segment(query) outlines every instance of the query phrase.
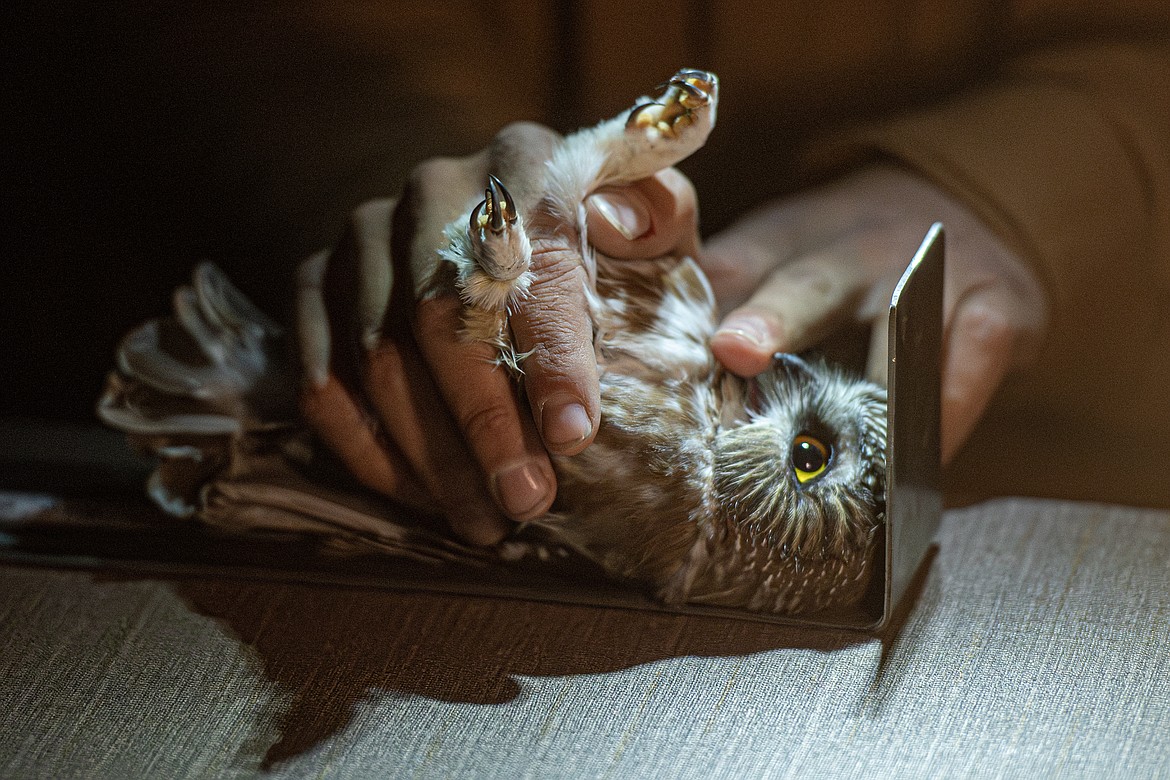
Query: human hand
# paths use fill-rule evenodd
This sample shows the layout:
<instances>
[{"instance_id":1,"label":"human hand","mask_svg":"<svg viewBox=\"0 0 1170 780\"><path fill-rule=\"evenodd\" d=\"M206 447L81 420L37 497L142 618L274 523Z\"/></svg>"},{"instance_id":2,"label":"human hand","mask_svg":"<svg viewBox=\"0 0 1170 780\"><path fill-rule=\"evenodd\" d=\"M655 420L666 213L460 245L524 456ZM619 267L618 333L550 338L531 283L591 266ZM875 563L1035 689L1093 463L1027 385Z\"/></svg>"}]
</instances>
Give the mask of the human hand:
<instances>
[{"instance_id":1,"label":"human hand","mask_svg":"<svg viewBox=\"0 0 1170 780\"><path fill-rule=\"evenodd\" d=\"M801 194L762 208L706 243L700 259L726 315L711 344L715 356L734 373L751 377L769 367L775 352L796 352L812 346L844 321L867 322L880 329L870 356L870 377L881 381L885 370L884 337L889 299L897 281L933 221L944 222L947 237L941 425L943 461L948 463L969 436L1005 375L1032 359L1046 329L1047 309L1044 292L1032 269L965 206L917 174L892 165L874 165L818 190ZM602 246L598 248L621 257L621 246Z\"/></svg>"},{"instance_id":2,"label":"human hand","mask_svg":"<svg viewBox=\"0 0 1170 780\"><path fill-rule=\"evenodd\" d=\"M300 268L297 299L298 340L305 381L300 407L307 423L362 484L400 501L442 513L459 536L472 543L491 544L505 536L513 522L536 518L550 508L557 488L548 453L571 456L589 446L598 427L600 401L583 269L575 241L543 207L543 170L559 138L547 128L522 122L505 128L486 149L469 157L433 159L416 167L401 199L373 201L355 211L346 235L336 249L310 257ZM493 361L488 345L459 339L462 307L435 251L444 245L443 228L481 197L490 172L503 179L525 217L532 245L532 283L529 296L509 320L518 350L533 352L524 362L524 394ZM657 257L679 248L693 254L696 241L693 192L676 171L667 171L624 189L626 205L608 209L610 220L590 220L591 237L621 243L629 257ZM591 200L606 210L603 192Z\"/></svg>"}]
</instances>

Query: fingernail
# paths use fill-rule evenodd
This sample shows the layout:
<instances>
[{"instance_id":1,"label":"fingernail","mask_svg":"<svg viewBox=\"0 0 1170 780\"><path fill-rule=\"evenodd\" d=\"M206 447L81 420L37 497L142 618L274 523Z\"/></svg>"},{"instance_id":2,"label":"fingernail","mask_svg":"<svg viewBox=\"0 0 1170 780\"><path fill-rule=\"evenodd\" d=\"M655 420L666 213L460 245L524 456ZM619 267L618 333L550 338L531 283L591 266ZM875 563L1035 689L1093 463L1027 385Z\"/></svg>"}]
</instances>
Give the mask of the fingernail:
<instances>
[{"instance_id":1,"label":"fingernail","mask_svg":"<svg viewBox=\"0 0 1170 780\"><path fill-rule=\"evenodd\" d=\"M568 450L587 439L592 432L592 422L585 408L578 403L573 402L558 404L546 402L541 414L541 426L542 436L546 444L555 450Z\"/></svg>"},{"instance_id":2,"label":"fingernail","mask_svg":"<svg viewBox=\"0 0 1170 780\"><path fill-rule=\"evenodd\" d=\"M762 318L752 315L735 315L721 324L715 335L732 335L748 341L755 346L763 348L771 348L775 340L773 327Z\"/></svg>"},{"instance_id":3,"label":"fingernail","mask_svg":"<svg viewBox=\"0 0 1170 780\"><path fill-rule=\"evenodd\" d=\"M494 486L497 497L509 516L517 520L526 520L546 502L549 486L543 472L536 464L530 462L515 466L498 473L494 477Z\"/></svg>"},{"instance_id":4,"label":"fingernail","mask_svg":"<svg viewBox=\"0 0 1170 780\"><path fill-rule=\"evenodd\" d=\"M452 527L456 534L469 543L479 546L488 546L496 544L506 537L514 525L500 515L493 508L489 509L485 507L483 511L470 510L465 514L452 519Z\"/></svg>"},{"instance_id":5,"label":"fingernail","mask_svg":"<svg viewBox=\"0 0 1170 780\"><path fill-rule=\"evenodd\" d=\"M587 198L586 203L593 205L603 218L627 240L634 240L644 235L649 229L650 225L649 214L630 200L626 198L607 193L596 193Z\"/></svg>"}]
</instances>

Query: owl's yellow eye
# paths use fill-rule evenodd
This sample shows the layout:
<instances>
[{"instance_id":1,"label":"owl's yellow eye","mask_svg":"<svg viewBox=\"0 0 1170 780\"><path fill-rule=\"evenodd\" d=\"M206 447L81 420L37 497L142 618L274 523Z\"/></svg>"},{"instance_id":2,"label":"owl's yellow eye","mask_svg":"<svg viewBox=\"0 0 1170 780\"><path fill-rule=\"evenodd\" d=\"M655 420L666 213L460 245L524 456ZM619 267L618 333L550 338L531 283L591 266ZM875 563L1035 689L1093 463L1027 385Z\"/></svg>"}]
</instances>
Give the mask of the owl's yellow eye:
<instances>
[{"instance_id":1,"label":"owl's yellow eye","mask_svg":"<svg viewBox=\"0 0 1170 780\"><path fill-rule=\"evenodd\" d=\"M816 438L802 433L794 439L791 451L791 460L798 483L805 484L814 479L824 472L828 464L830 452L828 447Z\"/></svg>"}]
</instances>

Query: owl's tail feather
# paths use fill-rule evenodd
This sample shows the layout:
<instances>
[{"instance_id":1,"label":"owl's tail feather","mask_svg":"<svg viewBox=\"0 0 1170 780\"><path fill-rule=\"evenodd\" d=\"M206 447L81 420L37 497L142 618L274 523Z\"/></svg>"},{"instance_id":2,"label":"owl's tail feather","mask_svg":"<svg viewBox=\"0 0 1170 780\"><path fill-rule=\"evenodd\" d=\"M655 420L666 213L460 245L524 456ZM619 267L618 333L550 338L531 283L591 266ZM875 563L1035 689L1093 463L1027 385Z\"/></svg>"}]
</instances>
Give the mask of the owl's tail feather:
<instances>
[{"instance_id":1,"label":"owl's tail feather","mask_svg":"<svg viewBox=\"0 0 1170 780\"><path fill-rule=\"evenodd\" d=\"M111 374L105 395L99 400L98 413L104 422L138 436L164 437L179 435L221 436L239 432L251 426L295 419L296 400L285 380L290 377L283 332L238 291L215 266L205 263L195 269L192 284L179 287L173 295L174 316L147 321L126 335L116 353L118 372Z\"/></svg>"},{"instance_id":2,"label":"owl's tail feather","mask_svg":"<svg viewBox=\"0 0 1170 780\"><path fill-rule=\"evenodd\" d=\"M146 322L126 336L117 351L117 370L110 374L96 412L106 424L125 432L135 446L159 458L147 486L150 497L170 515L197 519L231 531L311 535L323 541L329 550L387 552L420 561L477 563L489 559L486 553L454 542L439 526L413 516L409 521L400 509L356 485L328 458L299 421L295 390L297 383L286 334L256 307L212 264L202 264L195 269L192 284L179 287L173 296L173 316Z\"/></svg>"}]
</instances>

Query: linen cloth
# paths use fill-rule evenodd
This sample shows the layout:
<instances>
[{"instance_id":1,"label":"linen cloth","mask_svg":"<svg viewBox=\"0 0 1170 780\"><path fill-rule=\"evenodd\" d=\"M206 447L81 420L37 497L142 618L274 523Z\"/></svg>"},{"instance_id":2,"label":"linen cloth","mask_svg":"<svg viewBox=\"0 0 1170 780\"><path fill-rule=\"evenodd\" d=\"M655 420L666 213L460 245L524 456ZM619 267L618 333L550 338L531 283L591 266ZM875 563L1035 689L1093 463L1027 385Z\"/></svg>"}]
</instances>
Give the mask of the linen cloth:
<instances>
[{"instance_id":1,"label":"linen cloth","mask_svg":"<svg viewBox=\"0 0 1170 780\"><path fill-rule=\"evenodd\" d=\"M216 579L161 580L9 566L0 571L0 776L29 778L434 777L1165 777L1170 764L1170 513L1105 505L1008 498L949 512L939 533L939 554L901 631L883 638L736 621L508 600Z\"/></svg>"}]
</instances>

